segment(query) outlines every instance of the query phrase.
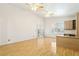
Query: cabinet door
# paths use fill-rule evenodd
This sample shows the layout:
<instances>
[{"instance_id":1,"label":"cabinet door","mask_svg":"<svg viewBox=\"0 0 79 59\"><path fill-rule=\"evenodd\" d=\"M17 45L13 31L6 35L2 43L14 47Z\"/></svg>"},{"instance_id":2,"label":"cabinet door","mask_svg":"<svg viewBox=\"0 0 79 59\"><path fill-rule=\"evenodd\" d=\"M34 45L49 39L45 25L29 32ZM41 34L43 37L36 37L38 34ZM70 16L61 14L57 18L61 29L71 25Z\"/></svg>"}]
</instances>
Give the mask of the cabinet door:
<instances>
[{"instance_id":1,"label":"cabinet door","mask_svg":"<svg viewBox=\"0 0 79 59\"><path fill-rule=\"evenodd\" d=\"M73 28L73 21L71 20L67 21L66 22L65 20L64 25L65 30L72 30Z\"/></svg>"},{"instance_id":2,"label":"cabinet door","mask_svg":"<svg viewBox=\"0 0 79 59\"><path fill-rule=\"evenodd\" d=\"M76 26L77 24L76 28L77 32L76 31L78 38L79 36L79 13L77 13L77 19L76 24L77 22Z\"/></svg>"}]
</instances>

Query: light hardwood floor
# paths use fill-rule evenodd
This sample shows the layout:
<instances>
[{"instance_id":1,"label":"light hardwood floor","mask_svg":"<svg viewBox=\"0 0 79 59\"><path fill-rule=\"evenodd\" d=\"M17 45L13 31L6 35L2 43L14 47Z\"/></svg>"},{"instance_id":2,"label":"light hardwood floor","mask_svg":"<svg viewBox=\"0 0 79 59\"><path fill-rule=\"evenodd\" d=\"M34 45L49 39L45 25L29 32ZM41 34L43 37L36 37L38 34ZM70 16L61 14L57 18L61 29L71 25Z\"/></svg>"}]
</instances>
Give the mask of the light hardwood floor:
<instances>
[{"instance_id":1,"label":"light hardwood floor","mask_svg":"<svg viewBox=\"0 0 79 59\"><path fill-rule=\"evenodd\" d=\"M61 56L79 56L79 50L75 50L68 48L61 47L57 47L57 51L56 55Z\"/></svg>"},{"instance_id":2,"label":"light hardwood floor","mask_svg":"<svg viewBox=\"0 0 79 59\"><path fill-rule=\"evenodd\" d=\"M72 49L60 47L56 47L56 43L54 39L52 38L38 38L40 39L36 39L26 40L24 41L11 44L0 46L0 56L74 56L72 55L76 56L79 56L79 51L75 51Z\"/></svg>"},{"instance_id":3,"label":"light hardwood floor","mask_svg":"<svg viewBox=\"0 0 79 59\"><path fill-rule=\"evenodd\" d=\"M52 38L40 38L38 39L27 40L20 42L16 42L18 43L11 44L0 46L0 55L3 56L50 56L55 55L55 53L56 49L54 48L52 48L52 43L51 45L52 41L51 42ZM54 46L54 45L53 44L53 46Z\"/></svg>"}]
</instances>

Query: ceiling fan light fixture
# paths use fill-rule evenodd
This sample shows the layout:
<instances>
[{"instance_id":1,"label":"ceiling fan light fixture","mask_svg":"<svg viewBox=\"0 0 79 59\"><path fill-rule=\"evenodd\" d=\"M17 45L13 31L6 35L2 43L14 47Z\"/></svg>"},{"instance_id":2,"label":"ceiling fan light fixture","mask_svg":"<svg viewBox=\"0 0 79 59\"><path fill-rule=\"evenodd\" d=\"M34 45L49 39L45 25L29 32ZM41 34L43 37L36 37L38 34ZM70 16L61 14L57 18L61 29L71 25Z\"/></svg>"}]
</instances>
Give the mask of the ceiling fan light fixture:
<instances>
[{"instance_id":1,"label":"ceiling fan light fixture","mask_svg":"<svg viewBox=\"0 0 79 59\"><path fill-rule=\"evenodd\" d=\"M31 5L30 3L31 10L36 11L42 11L44 9L44 5L41 3L32 3Z\"/></svg>"}]
</instances>

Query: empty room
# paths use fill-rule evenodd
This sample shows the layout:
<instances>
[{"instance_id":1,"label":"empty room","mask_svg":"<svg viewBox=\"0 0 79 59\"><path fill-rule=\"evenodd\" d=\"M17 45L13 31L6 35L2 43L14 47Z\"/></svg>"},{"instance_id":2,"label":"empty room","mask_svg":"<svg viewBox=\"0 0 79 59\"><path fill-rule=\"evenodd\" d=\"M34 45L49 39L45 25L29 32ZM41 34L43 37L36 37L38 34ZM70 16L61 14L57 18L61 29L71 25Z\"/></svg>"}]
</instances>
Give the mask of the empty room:
<instances>
[{"instance_id":1,"label":"empty room","mask_svg":"<svg viewBox=\"0 0 79 59\"><path fill-rule=\"evenodd\" d=\"M0 3L0 56L79 56L79 3Z\"/></svg>"}]
</instances>

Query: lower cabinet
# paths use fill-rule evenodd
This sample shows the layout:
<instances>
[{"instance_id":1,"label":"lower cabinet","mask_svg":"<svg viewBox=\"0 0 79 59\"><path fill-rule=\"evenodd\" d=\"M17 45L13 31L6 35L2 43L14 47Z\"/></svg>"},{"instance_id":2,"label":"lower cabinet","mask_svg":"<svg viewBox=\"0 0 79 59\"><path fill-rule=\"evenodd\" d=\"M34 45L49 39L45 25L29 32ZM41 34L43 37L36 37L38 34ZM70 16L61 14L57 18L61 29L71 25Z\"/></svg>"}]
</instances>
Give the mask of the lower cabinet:
<instances>
[{"instance_id":1,"label":"lower cabinet","mask_svg":"<svg viewBox=\"0 0 79 59\"><path fill-rule=\"evenodd\" d=\"M57 52L56 50L57 55L64 56L79 56L79 38L71 37L58 36L56 38L56 42Z\"/></svg>"}]
</instances>

